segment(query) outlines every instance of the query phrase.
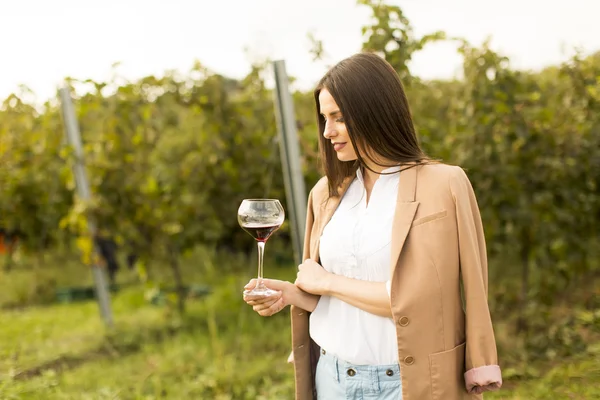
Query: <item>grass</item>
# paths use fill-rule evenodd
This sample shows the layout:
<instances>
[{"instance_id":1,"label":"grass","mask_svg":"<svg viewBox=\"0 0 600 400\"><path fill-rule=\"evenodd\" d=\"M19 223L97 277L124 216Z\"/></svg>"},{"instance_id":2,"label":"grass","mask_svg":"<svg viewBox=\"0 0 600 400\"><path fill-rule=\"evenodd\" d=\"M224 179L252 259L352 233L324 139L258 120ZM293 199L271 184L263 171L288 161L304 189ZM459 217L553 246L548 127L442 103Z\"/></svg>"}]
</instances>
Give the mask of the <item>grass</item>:
<instances>
[{"instance_id":1,"label":"grass","mask_svg":"<svg viewBox=\"0 0 600 400\"><path fill-rule=\"evenodd\" d=\"M292 369L285 361L289 352L289 318L286 312L269 319L258 317L241 299L242 287L254 273L254 263L241 256L226 255L221 257L200 252L182 261L188 283L209 283L214 290L210 296L189 301L186 317L181 319L171 307L156 307L147 302L143 285L126 285L132 278L126 274L119 276L126 287L111 299L116 326L110 332L104 329L95 301L67 304L36 305L24 308L14 306L25 301L35 303L50 300L50 292L40 296L40 289L32 290L42 279L26 264L8 274L0 275L0 290L3 294L0 315L0 399L86 399L221 398L258 399L287 398L293 386ZM51 271L47 268L42 275L53 276L53 288L76 284L90 286L91 280L75 260ZM293 268L286 270L272 268L272 276L293 274ZM154 275L164 281L169 272L154 269ZM222 266L213 265L212 260L224 261Z\"/></svg>"},{"instance_id":2,"label":"grass","mask_svg":"<svg viewBox=\"0 0 600 400\"><path fill-rule=\"evenodd\" d=\"M503 390L486 395L485 399L506 400L534 400L538 399L575 400L585 400L600 399L600 355L590 355L569 359L553 367L541 378L514 382L508 381L506 386Z\"/></svg>"},{"instance_id":3,"label":"grass","mask_svg":"<svg viewBox=\"0 0 600 400\"><path fill-rule=\"evenodd\" d=\"M243 286L254 273L254 261L244 257L197 253L184 260L185 275L191 283L209 283L214 291L205 298L190 300L185 318L180 318L170 306L155 307L146 300L143 286L131 284L112 297L112 304L116 325L111 331L104 328L95 302L38 305L42 298L49 302L50 294L40 295L40 290L26 291L26 286L41 281L32 270L14 271L7 275L0 275L0 308L0 360L0 399L96 400L105 399L141 400L166 399L293 399L293 369L286 361L290 346L289 313L285 311L271 318L261 318L242 302L240 293ZM499 392L485 395L485 399L600 399L600 352L596 351L535 366L539 374L525 374L516 367L505 369L505 388ZM61 265L60 274L47 268L43 276L54 276L54 287L75 283L91 284L89 276L74 262ZM267 268L269 277L293 279L294 268ZM16 307L15 294L20 294L35 304L26 308ZM508 331L501 320L498 324L499 341L509 341ZM123 282L131 282L131 277L126 274L120 276Z\"/></svg>"},{"instance_id":4,"label":"grass","mask_svg":"<svg viewBox=\"0 0 600 400\"><path fill-rule=\"evenodd\" d=\"M245 399L266 398L285 398L291 387L291 369L284 364L290 342L287 336L289 322L284 314L270 319L261 319L245 307L234 307L229 295L237 286L232 279L209 298L189 303L189 317L182 319L165 314L165 310L144 304L138 293L132 289L120 294L113 299L115 319L119 322L113 331L106 332L99 320L97 308L94 303L55 306L50 308L3 313L2 317L13 329L2 329L0 338L3 380L0 389L0 399L131 399L236 398ZM224 304L230 304L224 309L220 306Z\"/></svg>"}]
</instances>

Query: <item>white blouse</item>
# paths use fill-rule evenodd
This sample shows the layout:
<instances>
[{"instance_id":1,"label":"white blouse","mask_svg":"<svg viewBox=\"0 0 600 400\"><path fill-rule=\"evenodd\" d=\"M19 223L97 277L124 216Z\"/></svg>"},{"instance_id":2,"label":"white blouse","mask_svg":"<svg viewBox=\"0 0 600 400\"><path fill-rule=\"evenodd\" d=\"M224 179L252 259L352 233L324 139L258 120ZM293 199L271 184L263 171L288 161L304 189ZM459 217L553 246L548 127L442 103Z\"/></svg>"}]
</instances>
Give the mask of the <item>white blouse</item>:
<instances>
[{"instance_id":1,"label":"white blouse","mask_svg":"<svg viewBox=\"0 0 600 400\"><path fill-rule=\"evenodd\" d=\"M320 239L320 263L328 272L366 281L385 282L389 295L390 289L390 250L392 226L396 205L400 171L400 167L392 167L383 171L396 173L379 176L372 190L368 205L366 201L366 191L360 168L357 172L357 177L348 188L334 214L326 226ZM371 314L334 297L322 296L310 317L310 336L321 348L343 360L358 365L384 365L398 363L398 355L395 325L392 319Z\"/></svg>"}]
</instances>

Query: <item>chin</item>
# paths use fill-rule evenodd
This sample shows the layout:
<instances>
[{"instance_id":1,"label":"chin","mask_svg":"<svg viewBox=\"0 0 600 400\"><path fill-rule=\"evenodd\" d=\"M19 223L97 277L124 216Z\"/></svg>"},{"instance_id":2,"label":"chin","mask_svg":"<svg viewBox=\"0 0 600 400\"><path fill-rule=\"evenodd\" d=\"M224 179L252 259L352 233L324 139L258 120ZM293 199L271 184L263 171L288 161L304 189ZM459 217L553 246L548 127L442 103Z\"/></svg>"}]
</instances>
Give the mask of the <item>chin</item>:
<instances>
[{"instance_id":1,"label":"chin","mask_svg":"<svg viewBox=\"0 0 600 400\"><path fill-rule=\"evenodd\" d=\"M344 162L349 162L357 160L357 157L338 153L337 156L338 160Z\"/></svg>"}]
</instances>

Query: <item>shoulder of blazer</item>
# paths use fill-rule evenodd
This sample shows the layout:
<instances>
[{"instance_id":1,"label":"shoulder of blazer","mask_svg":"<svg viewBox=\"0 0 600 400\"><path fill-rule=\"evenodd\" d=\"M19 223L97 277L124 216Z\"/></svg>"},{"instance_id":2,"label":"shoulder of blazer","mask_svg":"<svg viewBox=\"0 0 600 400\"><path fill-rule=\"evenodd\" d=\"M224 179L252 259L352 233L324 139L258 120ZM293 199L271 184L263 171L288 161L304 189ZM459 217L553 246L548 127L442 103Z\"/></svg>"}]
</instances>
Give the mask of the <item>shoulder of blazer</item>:
<instances>
[{"instance_id":1,"label":"shoulder of blazer","mask_svg":"<svg viewBox=\"0 0 600 400\"><path fill-rule=\"evenodd\" d=\"M327 176L322 176L319 180L313 187L311 191L313 192L313 196L323 197L327 197L328 195L328 180Z\"/></svg>"},{"instance_id":2,"label":"shoulder of blazer","mask_svg":"<svg viewBox=\"0 0 600 400\"><path fill-rule=\"evenodd\" d=\"M453 165L437 162L439 163L424 164L418 167L419 169L419 179L445 180L449 180L454 175L461 169L461 167Z\"/></svg>"},{"instance_id":3,"label":"shoulder of blazer","mask_svg":"<svg viewBox=\"0 0 600 400\"><path fill-rule=\"evenodd\" d=\"M310 205L313 209L317 209L329 198L328 180L326 176L323 176L313 187L310 192L309 198L312 198L312 204Z\"/></svg>"},{"instance_id":4,"label":"shoulder of blazer","mask_svg":"<svg viewBox=\"0 0 600 400\"><path fill-rule=\"evenodd\" d=\"M451 182L456 179L465 179L466 175L463 169L459 166L440 163L433 163L431 164L426 164L419 167L418 182L418 186L425 186L437 189L436 191L443 190L448 190Z\"/></svg>"}]
</instances>

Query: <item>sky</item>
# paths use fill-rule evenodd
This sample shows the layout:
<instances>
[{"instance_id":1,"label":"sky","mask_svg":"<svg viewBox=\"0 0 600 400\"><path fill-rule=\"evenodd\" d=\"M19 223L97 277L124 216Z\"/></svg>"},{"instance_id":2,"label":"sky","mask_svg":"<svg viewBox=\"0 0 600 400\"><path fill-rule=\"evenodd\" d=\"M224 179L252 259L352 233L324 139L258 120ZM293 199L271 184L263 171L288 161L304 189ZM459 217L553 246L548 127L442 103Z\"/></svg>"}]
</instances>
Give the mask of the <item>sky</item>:
<instances>
[{"instance_id":1,"label":"sky","mask_svg":"<svg viewBox=\"0 0 600 400\"><path fill-rule=\"evenodd\" d=\"M119 62L116 72L129 80L148 75L161 75L167 70L188 71L196 59L215 72L235 78L243 77L250 69L251 62L267 58L285 60L288 73L297 79L297 88L310 89L325 72L327 67L361 50L361 27L370 21L369 8L356 5L356 0L30 0L0 0L0 100L25 85L35 92L35 101L41 102L54 95L58 84L67 76L82 79L107 80L114 73L113 64ZM577 46L587 53L600 50L600 0L506 0L502 2L487 0L387 0L389 4L400 4L418 36L442 29L449 35L463 37L477 46L490 36L492 48L510 57L512 67L524 69L537 69L566 60ZM410 71L423 78L446 78L460 76L461 60L452 44L433 44L414 57ZM322 40L327 57L323 62L312 62L308 32Z\"/></svg>"}]
</instances>

